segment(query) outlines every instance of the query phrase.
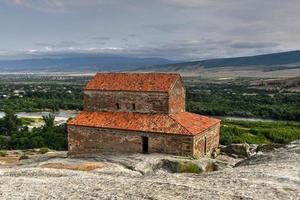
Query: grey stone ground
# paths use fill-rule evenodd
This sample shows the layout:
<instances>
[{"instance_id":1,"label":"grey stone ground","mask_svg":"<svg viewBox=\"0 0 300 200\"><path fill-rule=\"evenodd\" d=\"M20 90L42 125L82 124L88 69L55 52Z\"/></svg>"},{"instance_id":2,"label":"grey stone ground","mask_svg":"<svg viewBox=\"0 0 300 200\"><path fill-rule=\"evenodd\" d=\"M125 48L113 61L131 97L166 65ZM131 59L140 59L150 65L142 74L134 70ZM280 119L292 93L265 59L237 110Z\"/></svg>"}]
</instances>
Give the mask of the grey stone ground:
<instances>
[{"instance_id":1,"label":"grey stone ground","mask_svg":"<svg viewBox=\"0 0 300 200\"><path fill-rule=\"evenodd\" d=\"M171 173L167 170L162 168L161 163L162 159L183 159L172 156L156 154L144 155L139 154L127 155L103 155L90 158L73 158L57 157L49 159L46 155L35 159L24 160L17 165L5 166L0 167L0 199L113 199L285 199L300 199L300 140L287 146L268 153L258 154L248 159L241 161L238 167L228 167L222 170L200 174L175 173ZM80 171L43 168L40 166L49 163L78 164L88 162L103 163L105 167L89 171Z\"/></svg>"}]
</instances>

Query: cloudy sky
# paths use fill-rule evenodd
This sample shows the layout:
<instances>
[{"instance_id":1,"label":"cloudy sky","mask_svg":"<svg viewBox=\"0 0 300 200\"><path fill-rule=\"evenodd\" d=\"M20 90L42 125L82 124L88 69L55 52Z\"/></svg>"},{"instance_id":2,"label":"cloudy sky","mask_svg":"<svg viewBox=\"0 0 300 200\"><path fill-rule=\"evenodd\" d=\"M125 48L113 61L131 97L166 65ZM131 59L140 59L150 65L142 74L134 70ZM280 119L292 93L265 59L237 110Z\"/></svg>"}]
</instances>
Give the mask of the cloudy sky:
<instances>
[{"instance_id":1,"label":"cloudy sky","mask_svg":"<svg viewBox=\"0 0 300 200\"><path fill-rule=\"evenodd\" d=\"M177 60L196 60L209 58L241 56L300 49L300 0L294 0L164 0L0 0L0 59L54 56L69 53L88 53L126 55L144 57L162 57Z\"/></svg>"}]
</instances>

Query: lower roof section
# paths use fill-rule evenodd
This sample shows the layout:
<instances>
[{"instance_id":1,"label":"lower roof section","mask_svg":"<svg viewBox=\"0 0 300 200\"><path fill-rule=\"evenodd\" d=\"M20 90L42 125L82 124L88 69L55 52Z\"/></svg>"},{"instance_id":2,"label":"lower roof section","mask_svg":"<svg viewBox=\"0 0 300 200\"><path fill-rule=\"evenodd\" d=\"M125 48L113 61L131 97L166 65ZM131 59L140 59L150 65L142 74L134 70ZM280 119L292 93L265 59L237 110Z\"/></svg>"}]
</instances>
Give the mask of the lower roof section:
<instances>
[{"instance_id":1,"label":"lower roof section","mask_svg":"<svg viewBox=\"0 0 300 200\"><path fill-rule=\"evenodd\" d=\"M75 118L69 121L68 125L82 126L86 126L99 128L118 129L134 131L150 132L157 133L175 134L186 135L196 135L219 123L221 121L218 119L212 118L187 112L184 112L176 114L143 114L139 113L117 112L89 112L83 111Z\"/></svg>"}]
</instances>

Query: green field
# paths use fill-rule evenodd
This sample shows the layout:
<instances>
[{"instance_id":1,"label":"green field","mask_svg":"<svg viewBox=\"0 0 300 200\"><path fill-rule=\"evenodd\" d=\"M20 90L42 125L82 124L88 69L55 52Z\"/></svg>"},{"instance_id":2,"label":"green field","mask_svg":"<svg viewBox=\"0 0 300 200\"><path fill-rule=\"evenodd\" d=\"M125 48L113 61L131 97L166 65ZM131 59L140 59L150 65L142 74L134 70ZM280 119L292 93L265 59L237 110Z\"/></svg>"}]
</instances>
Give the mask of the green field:
<instances>
[{"instance_id":1,"label":"green field","mask_svg":"<svg viewBox=\"0 0 300 200\"><path fill-rule=\"evenodd\" d=\"M263 122L241 121L233 121L223 120L221 123L221 134L220 143L224 145L234 143L243 143L245 142L251 144L265 144L276 143L285 144L290 142L294 140L300 139L300 122Z\"/></svg>"}]
</instances>

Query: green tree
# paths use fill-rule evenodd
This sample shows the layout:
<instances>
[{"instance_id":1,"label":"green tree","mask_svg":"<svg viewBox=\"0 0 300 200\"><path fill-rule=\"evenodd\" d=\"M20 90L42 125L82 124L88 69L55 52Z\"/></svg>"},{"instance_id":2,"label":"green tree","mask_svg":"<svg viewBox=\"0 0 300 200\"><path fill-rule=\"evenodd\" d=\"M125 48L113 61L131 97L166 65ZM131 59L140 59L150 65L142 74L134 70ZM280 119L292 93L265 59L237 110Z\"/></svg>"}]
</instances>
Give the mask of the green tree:
<instances>
[{"instance_id":1,"label":"green tree","mask_svg":"<svg viewBox=\"0 0 300 200\"><path fill-rule=\"evenodd\" d=\"M14 132L18 131L18 126L19 128L22 124L20 119L18 119L18 118L14 111L10 110L6 110L5 113L5 115L2 121L3 126L2 127L3 130L2 130L6 135L10 135Z\"/></svg>"},{"instance_id":2,"label":"green tree","mask_svg":"<svg viewBox=\"0 0 300 200\"><path fill-rule=\"evenodd\" d=\"M0 149L6 149L8 145L8 138L4 137L6 136L1 136L0 134Z\"/></svg>"},{"instance_id":3,"label":"green tree","mask_svg":"<svg viewBox=\"0 0 300 200\"><path fill-rule=\"evenodd\" d=\"M49 115L44 115L43 118L44 123L45 123L44 127L47 128L53 128L55 125L55 115L51 113L47 114Z\"/></svg>"}]
</instances>

